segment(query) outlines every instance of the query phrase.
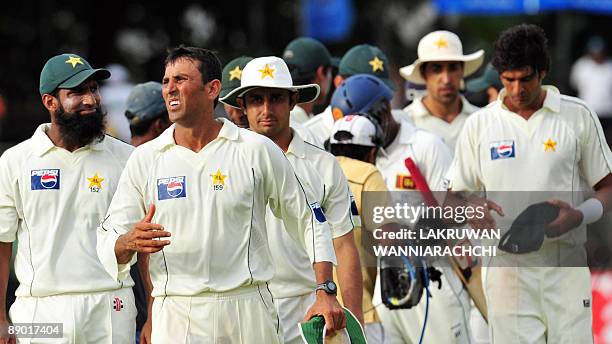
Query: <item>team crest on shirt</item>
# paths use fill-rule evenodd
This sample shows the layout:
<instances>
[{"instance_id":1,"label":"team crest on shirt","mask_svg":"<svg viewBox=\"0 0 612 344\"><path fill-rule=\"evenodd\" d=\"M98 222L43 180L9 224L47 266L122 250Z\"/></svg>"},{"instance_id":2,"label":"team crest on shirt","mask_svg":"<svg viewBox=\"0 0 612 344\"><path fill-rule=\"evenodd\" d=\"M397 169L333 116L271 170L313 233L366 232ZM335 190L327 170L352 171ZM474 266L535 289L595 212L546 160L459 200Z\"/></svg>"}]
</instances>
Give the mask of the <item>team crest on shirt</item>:
<instances>
[{"instance_id":1,"label":"team crest on shirt","mask_svg":"<svg viewBox=\"0 0 612 344\"><path fill-rule=\"evenodd\" d=\"M102 188L102 183L105 179L103 178L96 173L95 174L95 175L90 178L88 177L87 179L89 183L88 187L91 193L99 193Z\"/></svg>"},{"instance_id":2,"label":"team crest on shirt","mask_svg":"<svg viewBox=\"0 0 612 344\"><path fill-rule=\"evenodd\" d=\"M225 179L229 177L228 176L221 173L220 169L217 169L216 173L215 174L211 174L212 180L212 184L213 190L218 191L222 191L225 187Z\"/></svg>"},{"instance_id":3,"label":"team crest on shirt","mask_svg":"<svg viewBox=\"0 0 612 344\"><path fill-rule=\"evenodd\" d=\"M550 138L548 138L548 140L544 142L544 152L550 152L548 151L555 152L556 152L556 148L557 142L553 140Z\"/></svg>"},{"instance_id":4,"label":"team crest on shirt","mask_svg":"<svg viewBox=\"0 0 612 344\"><path fill-rule=\"evenodd\" d=\"M490 143L490 150L491 160L506 159L511 158L515 158L515 144L514 140L504 140L500 141L494 141Z\"/></svg>"},{"instance_id":5,"label":"team crest on shirt","mask_svg":"<svg viewBox=\"0 0 612 344\"><path fill-rule=\"evenodd\" d=\"M31 190L50 190L54 189L56 190L60 189L60 169L41 169L37 170L31 170Z\"/></svg>"},{"instance_id":6,"label":"team crest on shirt","mask_svg":"<svg viewBox=\"0 0 612 344\"><path fill-rule=\"evenodd\" d=\"M312 209L316 219L319 223L323 223L326 222L326 218L322 209L319 203L318 202L314 202L310 204L311 209Z\"/></svg>"},{"instance_id":7,"label":"team crest on shirt","mask_svg":"<svg viewBox=\"0 0 612 344\"><path fill-rule=\"evenodd\" d=\"M411 176L409 175L397 174L396 177L396 185L395 185L397 189L403 189L412 190L416 189L416 186Z\"/></svg>"},{"instance_id":8,"label":"team crest on shirt","mask_svg":"<svg viewBox=\"0 0 612 344\"><path fill-rule=\"evenodd\" d=\"M187 190L186 189L186 180L185 176L177 176L175 177L170 177L157 179L157 186L158 200L166 200L171 199L182 198L186 197Z\"/></svg>"}]
</instances>

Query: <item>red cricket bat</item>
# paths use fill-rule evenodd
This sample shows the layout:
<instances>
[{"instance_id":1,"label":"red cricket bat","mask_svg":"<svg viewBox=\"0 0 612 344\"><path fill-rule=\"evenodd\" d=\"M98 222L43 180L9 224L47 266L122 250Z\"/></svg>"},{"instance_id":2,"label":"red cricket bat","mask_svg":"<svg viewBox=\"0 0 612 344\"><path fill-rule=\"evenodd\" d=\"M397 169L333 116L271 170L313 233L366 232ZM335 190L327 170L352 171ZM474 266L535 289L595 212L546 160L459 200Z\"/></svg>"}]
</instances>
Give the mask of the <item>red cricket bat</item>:
<instances>
[{"instance_id":1,"label":"red cricket bat","mask_svg":"<svg viewBox=\"0 0 612 344\"><path fill-rule=\"evenodd\" d=\"M488 322L486 302L482 285L481 276L481 267L478 265L470 266L470 262L462 264L459 262L457 257L448 257L453 269L460 279L474 303L482 315L484 319ZM412 159L409 156L405 161L405 166L409 171L417 189L422 195L424 202L427 206L438 206L438 203L428 185L426 180ZM466 267L462 269L462 265L466 265ZM467 244L463 242L458 245Z\"/></svg>"}]
</instances>

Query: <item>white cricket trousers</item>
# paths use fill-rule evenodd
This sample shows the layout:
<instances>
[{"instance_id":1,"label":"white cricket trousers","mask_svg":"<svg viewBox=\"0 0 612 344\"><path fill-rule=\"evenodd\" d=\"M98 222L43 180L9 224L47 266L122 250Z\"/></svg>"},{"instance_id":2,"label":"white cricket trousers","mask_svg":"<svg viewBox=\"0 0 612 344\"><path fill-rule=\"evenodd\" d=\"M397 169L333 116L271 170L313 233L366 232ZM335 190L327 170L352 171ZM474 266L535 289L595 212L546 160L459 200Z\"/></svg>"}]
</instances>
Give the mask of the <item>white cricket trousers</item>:
<instances>
[{"instance_id":1,"label":"white cricket trousers","mask_svg":"<svg viewBox=\"0 0 612 344\"><path fill-rule=\"evenodd\" d=\"M575 247L575 254L567 251L560 253L557 249L544 245L540 251L515 257L523 264L502 264L512 256L499 256L486 261L487 268L483 268L482 278L488 311L490 338L492 344L543 344L547 343L564 344L576 343L585 344L593 343L592 328L592 315L590 271L587 266L573 267L546 267L551 260L563 259L571 255L577 256L584 255L584 247ZM575 258L573 262L580 261Z\"/></svg>"},{"instance_id":2,"label":"white cricket trousers","mask_svg":"<svg viewBox=\"0 0 612 344\"><path fill-rule=\"evenodd\" d=\"M77 294L67 294L43 297L33 297L19 296L11 307L10 316L13 323L31 324L50 323L63 323L62 338L18 338L18 344L41 344L45 343L62 344L79 344L83 343L96 344L130 344L135 342L135 320L137 311L135 305L134 296L131 287L111 291Z\"/></svg>"},{"instance_id":3,"label":"white cricket trousers","mask_svg":"<svg viewBox=\"0 0 612 344\"><path fill-rule=\"evenodd\" d=\"M153 304L152 343L157 344L187 344L212 343L219 344L230 343L234 344L243 343L282 343L282 331L270 291L265 284L238 288L230 291L217 293L205 293L195 296L176 296L156 297Z\"/></svg>"}]
</instances>

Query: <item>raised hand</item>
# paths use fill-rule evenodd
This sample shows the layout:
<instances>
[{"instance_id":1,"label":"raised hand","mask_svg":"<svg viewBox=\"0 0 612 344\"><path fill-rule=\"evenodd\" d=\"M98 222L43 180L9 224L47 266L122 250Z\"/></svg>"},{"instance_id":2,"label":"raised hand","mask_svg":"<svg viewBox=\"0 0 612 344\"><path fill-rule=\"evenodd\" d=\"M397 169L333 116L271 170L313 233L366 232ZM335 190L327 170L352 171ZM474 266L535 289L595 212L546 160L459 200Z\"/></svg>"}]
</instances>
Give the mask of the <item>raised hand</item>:
<instances>
[{"instance_id":1,"label":"raised hand","mask_svg":"<svg viewBox=\"0 0 612 344\"><path fill-rule=\"evenodd\" d=\"M155 205L151 204L149 210L141 221L135 224L133 228L126 234L119 236L115 244L115 252L118 264L125 264L130 261L134 253L138 252L145 253L154 253L162 250L165 246L170 244L170 240L161 240L161 238L170 237L171 233L165 230L163 226L159 224L151 223L153 217L155 213Z\"/></svg>"}]
</instances>

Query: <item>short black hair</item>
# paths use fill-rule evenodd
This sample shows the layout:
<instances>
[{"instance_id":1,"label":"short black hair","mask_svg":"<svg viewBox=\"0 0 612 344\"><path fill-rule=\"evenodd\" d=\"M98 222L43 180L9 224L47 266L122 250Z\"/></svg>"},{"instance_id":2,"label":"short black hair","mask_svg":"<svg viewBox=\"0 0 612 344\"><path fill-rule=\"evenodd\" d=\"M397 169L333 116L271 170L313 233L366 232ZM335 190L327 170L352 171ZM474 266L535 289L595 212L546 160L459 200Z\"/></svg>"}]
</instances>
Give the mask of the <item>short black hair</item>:
<instances>
[{"instance_id":1,"label":"short black hair","mask_svg":"<svg viewBox=\"0 0 612 344\"><path fill-rule=\"evenodd\" d=\"M142 136L146 134L153 123L158 119L159 119L166 123L170 123L168 111L164 111L163 114L150 119L133 124L129 126L132 137Z\"/></svg>"},{"instance_id":2,"label":"short black hair","mask_svg":"<svg viewBox=\"0 0 612 344\"><path fill-rule=\"evenodd\" d=\"M354 159L358 160L365 161L367 154L375 147L359 145L351 144L330 144L330 152L335 156L343 156Z\"/></svg>"},{"instance_id":3,"label":"short black hair","mask_svg":"<svg viewBox=\"0 0 612 344\"><path fill-rule=\"evenodd\" d=\"M503 31L495 43L492 60L492 64L500 74L506 71L521 69L527 67L532 67L535 72L549 71L551 58L548 49L548 41L544 31L541 27L531 24L520 24Z\"/></svg>"},{"instance_id":4,"label":"short black hair","mask_svg":"<svg viewBox=\"0 0 612 344\"><path fill-rule=\"evenodd\" d=\"M222 77L222 66L220 61L214 52L210 50L197 47L189 47L182 45L178 47L169 49L164 64L166 66L177 61L177 60L185 58L200 62L199 69L204 84L216 79L221 81ZM218 102L218 98L216 98L214 104L215 108Z\"/></svg>"}]
</instances>

